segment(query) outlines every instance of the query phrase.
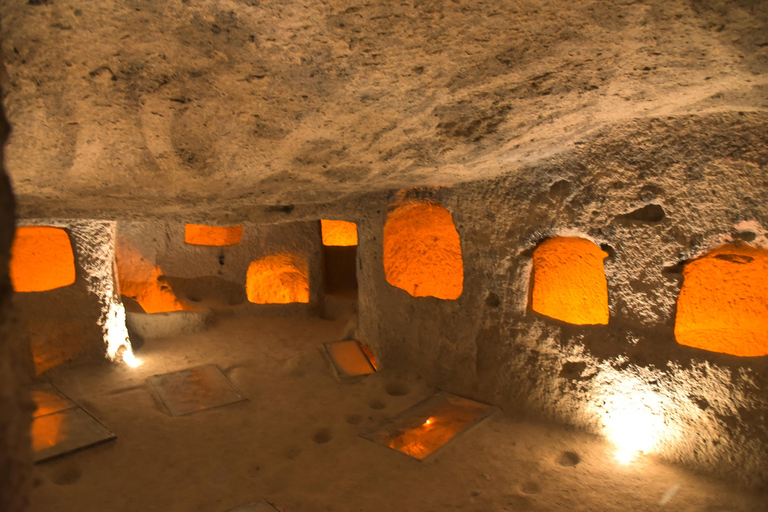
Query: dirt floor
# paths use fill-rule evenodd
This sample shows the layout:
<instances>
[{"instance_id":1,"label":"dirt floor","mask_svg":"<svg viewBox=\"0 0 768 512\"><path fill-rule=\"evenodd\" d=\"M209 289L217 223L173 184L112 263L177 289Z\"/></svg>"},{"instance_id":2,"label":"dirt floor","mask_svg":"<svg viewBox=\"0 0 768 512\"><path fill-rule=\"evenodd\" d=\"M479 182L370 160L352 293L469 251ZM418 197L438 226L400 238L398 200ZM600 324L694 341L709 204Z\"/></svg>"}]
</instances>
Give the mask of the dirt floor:
<instances>
[{"instance_id":1,"label":"dirt floor","mask_svg":"<svg viewBox=\"0 0 768 512\"><path fill-rule=\"evenodd\" d=\"M626 467L614 462L612 448L600 439L567 428L521 421L499 411L421 462L359 436L434 392L416 379L398 380L386 371L355 381L339 382L323 354L321 343L340 339L348 321L311 319L220 316L206 332L164 339L148 339L137 355L145 362L137 369L108 364L61 367L48 373L51 382L117 434L117 440L36 465L31 511L177 511L224 512L262 496L282 511L561 511L766 511L766 497L740 491L734 487L646 457ZM249 400L184 416L170 417L146 377L205 364L216 364Z\"/></svg>"}]
</instances>

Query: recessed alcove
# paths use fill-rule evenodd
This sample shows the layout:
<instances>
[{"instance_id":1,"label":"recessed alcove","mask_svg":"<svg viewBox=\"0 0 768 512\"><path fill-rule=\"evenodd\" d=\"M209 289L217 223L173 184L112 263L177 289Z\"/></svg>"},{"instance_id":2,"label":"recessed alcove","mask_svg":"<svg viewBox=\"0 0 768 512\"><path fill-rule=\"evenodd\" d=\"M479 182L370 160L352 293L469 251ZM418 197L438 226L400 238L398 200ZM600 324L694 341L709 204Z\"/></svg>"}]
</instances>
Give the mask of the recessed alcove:
<instances>
[{"instance_id":1,"label":"recessed alcove","mask_svg":"<svg viewBox=\"0 0 768 512\"><path fill-rule=\"evenodd\" d=\"M278 254L264 257L251 263L248 268L247 274L246 289L248 300L256 304L276 304L309 303L309 280L307 263L297 256L289 254Z\"/></svg>"},{"instance_id":2,"label":"recessed alcove","mask_svg":"<svg viewBox=\"0 0 768 512\"><path fill-rule=\"evenodd\" d=\"M414 297L434 297L447 300L456 300L461 294L463 289L464 273L460 238L450 213L441 205L434 203L406 203L395 206L388 214L383 232L383 261L386 280L391 285L404 290Z\"/></svg>"},{"instance_id":3,"label":"recessed alcove","mask_svg":"<svg viewBox=\"0 0 768 512\"><path fill-rule=\"evenodd\" d=\"M675 325L675 336L678 343L705 350L745 357L755 357L768 355L768 250L739 243L719 247L686 264L683 270L683 283L677 302Z\"/></svg>"},{"instance_id":4,"label":"recessed alcove","mask_svg":"<svg viewBox=\"0 0 768 512\"><path fill-rule=\"evenodd\" d=\"M607 283L603 267L603 260L609 255L588 239L572 237L552 237L539 244L533 253L531 309L540 314L572 324L583 325L608 324L609 317Z\"/></svg>"},{"instance_id":5,"label":"recessed alcove","mask_svg":"<svg viewBox=\"0 0 768 512\"><path fill-rule=\"evenodd\" d=\"M74 257L69 237L66 232L60 228L39 226L24 226L17 229L11 251L10 272L11 281L15 291L20 292L38 292L51 290L73 284L76 276Z\"/></svg>"}]
</instances>

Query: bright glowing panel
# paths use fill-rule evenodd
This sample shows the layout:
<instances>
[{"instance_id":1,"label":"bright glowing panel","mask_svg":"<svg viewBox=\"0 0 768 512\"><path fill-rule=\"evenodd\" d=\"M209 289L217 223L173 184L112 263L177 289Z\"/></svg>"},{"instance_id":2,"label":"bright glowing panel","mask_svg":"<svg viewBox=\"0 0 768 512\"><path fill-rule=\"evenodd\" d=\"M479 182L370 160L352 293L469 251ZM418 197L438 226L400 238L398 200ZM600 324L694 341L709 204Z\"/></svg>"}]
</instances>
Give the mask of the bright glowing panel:
<instances>
[{"instance_id":1,"label":"bright glowing panel","mask_svg":"<svg viewBox=\"0 0 768 512\"><path fill-rule=\"evenodd\" d=\"M333 220L328 220L322 219L321 224L322 236L323 244L327 246L356 246L358 243L357 229L356 224L352 222Z\"/></svg>"},{"instance_id":2,"label":"bright glowing panel","mask_svg":"<svg viewBox=\"0 0 768 512\"><path fill-rule=\"evenodd\" d=\"M716 352L749 357L768 355L768 250L751 247L744 244L719 247L704 256L685 265L683 285L678 299L675 326L675 337L679 344Z\"/></svg>"},{"instance_id":3,"label":"bright glowing panel","mask_svg":"<svg viewBox=\"0 0 768 512\"><path fill-rule=\"evenodd\" d=\"M18 292L35 292L51 290L73 284L76 276L72 246L68 235L63 229L50 227L18 227L16 232L11 251L10 275L14 290Z\"/></svg>"},{"instance_id":4,"label":"bright glowing panel","mask_svg":"<svg viewBox=\"0 0 768 512\"><path fill-rule=\"evenodd\" d=\"M190 224L185 224L185 242L192 245L215 246L228 246L237 244L241 241L243 230L243 225L224 227Z\"/></svg>"},{"instance_id":5,"label":"bright glowing panel","mask_svg":"<svg viewBox=\"0 0 768 512\"><path fill-rule=\"evenodd\" d=\"M383 258L386 279L389 284L404 290L414 297L423 297L430 296L442 299L456 300L462 293L464 276L460 238L450 213L441 205L430 203L413 203L399 206L389 213L384 227Z\"/></svg>"},{"instance_id":6,"label":"bright glowing panel","mask_svg":"<svg viewBox=\"0 0 768 512\"><path fill-rule=\"evenodd\" d=\"M137 301L146 313L155 313L179 311L192 309L180 302L168 284L164 281L161 269L148 260L135 246L124 240L119 240L117 247L117 272L121 294L129 297ZM119 344L114 348L115 352Z\"/></svg>"},{"instance_id":7,"label":"bright glowing panel","mask_svg":"<svg viewBox=\"0 0 768 512\"><path fill-rule=\"evenodd\" d=\"M265 304L309 303L309 290L308 263L302 258L288 254L279 254L265 257L251 263L247 271L246 288L248 300L253 303Z\"/></svg>"},{"instance_id":8,"label":"bright glowing panel","mask_svg":"<svg viewBox=\"0 0 768 512\"><path fill-rule=\"evenodd\" d=\"M566 322L579 325L607 324L609 319L607 284L603 267L603 259L609 255L592 242L579 238L554 237L546 240L537 247L533 256L533 284L531 309L539 313Z\"/></svg>"}]
</instances>

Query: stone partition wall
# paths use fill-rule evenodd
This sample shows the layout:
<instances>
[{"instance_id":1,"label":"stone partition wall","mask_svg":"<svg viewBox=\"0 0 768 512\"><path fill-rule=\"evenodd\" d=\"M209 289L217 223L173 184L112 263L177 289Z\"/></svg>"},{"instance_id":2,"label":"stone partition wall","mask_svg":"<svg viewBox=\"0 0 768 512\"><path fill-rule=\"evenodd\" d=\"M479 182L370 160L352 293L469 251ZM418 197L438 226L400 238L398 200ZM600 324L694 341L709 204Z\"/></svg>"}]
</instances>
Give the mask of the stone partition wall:
<instances>
[{"instance_id":1,"label":"stone partition wall","mask_svg":"<svg viewBox=\"0 0 768 512\"><path fill-rule=\"evenodd\" d=\"M185 307L194 308L238 306L247 311L280 314L303 313L316 310L322 298L322 271L320 223L316 221L292 222L277 224L265 224L243 223L242 237L238 244L223 246L192 245L185 242L185 222L173 220L118 221L118 259L121 244L128 245L143 256L150 264L158 266L164 280ZM246 297L246 278L249 266L252 262L268 256L289 254L307 262L309 274L309 304L259 305L249 303ZM207 223L194 221L197 225Z\"/></svg>"},{"instance_id":2,"label":"stone partition wall","mask_svg":"<svg viewBox=\"0 0 768 512\"><path fill-rule=\"evenodd\" d=\"M650 452L695 468L737 479L746 486L768 485L768 357L738 357L679 345L674 338L676 303L686 262L730 241L748 241L754 247L767 247L768 211L768 118L763 114L734 113L636 121L592 136L570 154L553 158L545 165L482 182L393 192L369 207L370 214L359 220L360 339L375 349L383 369L421 375L438 388L502 406L514 414L553 419L616 439L624 419L640 417L654 435ZM460 236L465 275L463 293L456 301L413 296L386 283L382 258L382 235L388 207L404 200L438 202L450 211ZM610 315L608 325L572 325L532 312L529 301L532 253L540 242L554 236L578 237L592 241L604 251Z\"/></svg>"},{"instance_id":3,"label":"stone partition wall","mask_svg":"<svg viewBox=\"0 0 768 512\"><path fill-rule=\"evenodd\" d=\"M66 232L71 243L75 261L75 281L70 285L46 291L15 293L14 304L20 335L28 340L33 363L27 367L30 374L39 375L71 360L98 360L105 357L107 350L105 325L110 325L106 320L113 297L114 223L108 221L52 219L25 219L17 221L19 226L47 226L59 228Z\"/></svg>"}]
</instances>

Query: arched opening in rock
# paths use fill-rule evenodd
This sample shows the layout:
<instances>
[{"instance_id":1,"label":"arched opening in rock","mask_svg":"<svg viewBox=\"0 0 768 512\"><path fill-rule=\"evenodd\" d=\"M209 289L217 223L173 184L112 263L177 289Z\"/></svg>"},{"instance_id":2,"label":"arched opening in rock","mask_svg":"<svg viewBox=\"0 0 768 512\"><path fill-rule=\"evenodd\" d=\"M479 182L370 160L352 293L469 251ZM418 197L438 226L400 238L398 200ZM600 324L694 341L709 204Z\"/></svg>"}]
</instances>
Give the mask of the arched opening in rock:
<instances>
[{"instance_id":1,"label":"arched opening in rock","mask_svg":"<svg viewBox=\"0 0 768 512\"><path fill-rule=\"evenodd\" d=\"M356 292L358 287L356 273L356 266L358 237L356 224L352 222L322 219L321 226L323 247L322 248L324 272L324 286L325 292L331 294Z\"/></svg>"},{"instance_id":2,"label":"arched opening in rock","mask_svg":"<svg viewBox=\"0 0 768 512\"><path fill-rule=\"evenodd\" d=\"M138 248L124 240L118 240L116 255L117 263L117 275L121 294L138 304L145 313L159 313L188 310L192 309L181 303L165 279L159 266L147 260ZM126 310L131 311L131 304L126 303Z\"/></svg>"},{"instance_id":3,"label":"arched opening in rock","mask_svg":"<svg viewBox=\"0 0 768 512\"><path fill-rule=\"evenodd\" d=\"M10 276L14 290L18 292L35 292L46 291L68 286L74 283L76 275L72 246L68 235L64 229L52 227L36 227L29 226L17 228L11 251Z\"/></svg>"},{"instance_id":4,"label":"arched opening in rock","mask_svg":"<svg viewBox=\"0 0 768 512\"><path fill-rule=\"evenodd\" d=\"M593 243L585 239L572 237L555 237L546 240L537 247L533 255L533 266L531 306L532 310L543 315L572 324L583 325L607 324L609 319L607 284L602 261L609 255Z\"/></svg>"},{"instance_id":5,"label":"arched opening in rock","mask_svg":"<svg viewBox=\"0 0 768 512\"><path fill-rule=\"evenodd\" d=\"M223 227L191 224L185 224L185 243L192 245L215 246L228 246L237 244L242 240L243 225Z\"/></svg>"},{"instance_id":6,"label":"arched opening in rock","mask_svg":"<svg viewBox=\"0 0 768 512\"><path fill-rule=\"evenodd\" d=\"M752 247L745 244L733 244L714 249L702 257L687 263L683 270L684 281L677 303L675 327L675 338L679 344L716 352L748 357L768 355L768 250Z\"/></svg>"},{"instance_id":7,"label":"arched opening in rock","mask_svg":"<svg viewBox=\"0 0 768 512\"><path fill-rule=\"evenodd\" d=\"M460 239L451 215L443 206L433 203L411 203L398 206L388 214L384 229L383 258L386 280L390 285L403 289L416 298L430 296L442 299L455 300L462 294L464 274Z\"/></svg>"},{"instance_id":8,"label":"arched opening in rock","mask_svg":"<svg viewBox=\"0 0 768 512\"><path fill-rule=\"evenodd\" d=\"M309 303L309 292L308 265L306 261L300 257L288 254L278 254L264 257L250 264L247 272L246 289L248 300L253 303L263 304Z\"/></svg>"}]
</instances>

